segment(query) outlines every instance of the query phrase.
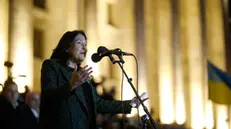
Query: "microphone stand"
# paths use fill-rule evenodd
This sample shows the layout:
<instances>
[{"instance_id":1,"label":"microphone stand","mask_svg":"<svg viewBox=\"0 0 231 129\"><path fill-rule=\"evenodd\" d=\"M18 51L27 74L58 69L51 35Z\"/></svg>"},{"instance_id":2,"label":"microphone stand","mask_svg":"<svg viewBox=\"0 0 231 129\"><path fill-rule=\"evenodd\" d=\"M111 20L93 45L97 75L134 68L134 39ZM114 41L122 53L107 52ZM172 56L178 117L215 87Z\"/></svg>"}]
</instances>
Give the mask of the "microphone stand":
<instances>
[{"instance_id":1,"label":"microphone stand","mask_svg":"<svg viewBox=\"0 0 231 129\"><path fill-rule=\"evenodd\" d=\"M123 64L125 63L122 57L124 55L120 54L122 55L117 55L119 59L118 61L114 60L114 59L112 60L110 56L110 58L113 64L117 63L120 67L122 71L126 77L128 82L132 88L136 96L143 108L143 109L147 115L151 124L153 125L151 126L155 129L157 129L156 124L155 126L155 121L152 119L151 115L148 110L146 106L144 104L137 92L135 88L134 87L133 83L132 82L132 78L129 78L127 74L122 65Z\"/></svg>"},{"instance_id":2,"label":"microphone stand","mask_svg":"<svg viewBox=\"0 0 231 129\"><path fill-rule=\"evenodd\" d=\"M142 116L141 119L143 123L143 127L142 125L143 129L147 129L147 121L148 119L146 114Z\"/></svg>"}]
</instances>

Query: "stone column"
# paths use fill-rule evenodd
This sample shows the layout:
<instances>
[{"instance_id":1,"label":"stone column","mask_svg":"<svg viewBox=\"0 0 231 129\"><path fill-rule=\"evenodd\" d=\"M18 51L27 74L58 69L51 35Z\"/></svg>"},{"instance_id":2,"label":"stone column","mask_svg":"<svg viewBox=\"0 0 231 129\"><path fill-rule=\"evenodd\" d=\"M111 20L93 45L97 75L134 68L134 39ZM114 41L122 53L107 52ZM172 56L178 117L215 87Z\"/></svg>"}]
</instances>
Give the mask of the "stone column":
<instances>
[{"instance_id":1,"label":"stone column","mask_svg":"<svg viewBox=\"0 0 231 129\"><path fill-rule=\"evenodd\" d=\"M186 103L184 93L185 85L184 87L183 68L182 57L181 55L183 51L184 48L181 46L180 41L180 22L179 15L180 17L178 0L174 0L171 2L172 6L172 28L172 34L173 40L172 38L173 44L173 68L174 73L173 76L174 84L174 88L175 112L175 117L176 123L180 124L184 124L186 121L186 108L185 110Z\"/></svg>"},{"instance_id":2,"label":"stone column","mask_svg":"<svg viewBox=\"0 0 231 129\"><path fill-rule=\"evenodd\" d=\"M160 105L160 119L162 123L168 124L173 123L175 119L174 107L173 90L174 92L173 85L173 63L172 38L172 12L171 1L169 0L155 0L157 5L155 10L157 14L156 15L156 32L157 38L156 40L158 53L157 51L157 65L158 81L159 85Z\"/></svg>"},{"instance_id":3,"label":"stone column","mask_svg":"<svg viewBox=\"0 0 231 129\"><path fill-rule=\"evenodd\" d=\"M0 49L1 47L0 56L0 82L2 85L7 77L7 70L5 66L4 68L4 60L5 62L8 58L8 32L9 28L8 30L9 23L8 18L9 20L9 0L1 0L0 3L0 18L1 16L0 25Z\"/></svg>"},{"instance_id":4,"label":"stone column","mask_svg":"<svg viewBox=\"0 0 231 129\"><path fill-rule=\"evenodd\" d=\"M208 59L218 67L225 71L226 69L225 51L225 47L224 26L222 12L221 0L205 0L205 4L206 24L206 29L207 49L207 53ZM215 124L215 128L218 129L227 129L229 128L228 123L228 106L225 105L213 104L214 108Z\"/></svg>"},{"instance_id":5,"label":"stone column","mask_svg":"<svg viewBox=\"0 0 231 129\"><path fill-rule=\"evenodd\" d=\"M77 21L77 27L78 29L82 29L83 30L85 26L84 22L85 24L85 10L84 12L85 6L85 0L77 0L77 16L78 14Z\"/></svg>"},{"instance_id":6,"label":"stone column","mask_svg":"<svg viewBox=\"0 0 231 129\"><path fill-rule=\"evenodd\" d=\"M153 111L153 118L158 119L160 118L160 100L159 96L158 75L157 65L158 61L158 57L157 38L158 40L157 33L157 24L156 19L157 15L156 10L157 5L155 0L146 0L144 1L145 17L145 33L146 47L145 45L146 52L147 78L147 87L150 99L150 107Z\"/></svg>"},{"instance_id":7,"label":"stone column","mask_svg":"<svg viewBox=\"0 0 231 129\"><path fill-rule=\"evenodd\" d=\"M85 15L84 29L87 35L88 39L88 53L87 58L88 56L86 63L92 67L93 67L93 76L96 77L100 77L98 76L102 75L101 72L104 76L107 71L108 73L108 70L104 70L109 67L105 67L106 68L101 71L100 70L100 63L101 62L97 63L92 62L91 57L92 54L97 52L97 49L99 45L98 23L98 19L97 0L87 0L89 1L84 1L84 4L81 4L81 7L84 7L84 11L83 15ZM79 19L81 26L81 21L84 19ZM83 2L83 0L79 0L82 2ZM101 66L103 67L105 66Z\"/></svg>"},{"instance_id":8,"label":"stone column","mask_svg":"<svg viewBox=\"0 0 231 129\"><path fill-rule=\"evenodd\" d=\"M13 76L22 75L26 75L26 78L17 78L16 81L19 86L19 92L23 92L24 90L24 85L28 85L31 88L33 88L33 33L32 14L31 16L32 9L32 5L33 5L31 0L11 0L10 3L10 45L9 47L10 59L14 64L12 71Z\"/></svg>"},{"instance_id":9,"label":"stone column","mask_svg":"<svg viewBox=\"0 0 231 129\"><path fill-rule=\"evenodd\" d=\"M67 22L67 30L69 31L78 29L79 25L78 27L78 22L79 18L78 20L79 14L78 16L79 10L79 0L67 0L66 3L67 11L67 15L66 13L67 17L67 20L66 18Z\"/></svg>"},{"instance_id":10,"label":"stone column","mask_svg":"<svg viewBox=\"0 0 231 129\"><path fill-rule=\"evenodd\" d=\"M185 97L186 101L187 125L188 126L193 129L201 129L205 126L204 115L203 86L204 73L203 66L203 60L202 45L201 34L200 11L199 0L179 0L180 18L180 42L183 50L181 55L182 57L183 71L184 77Z\"/></svg>"}]
</instances>

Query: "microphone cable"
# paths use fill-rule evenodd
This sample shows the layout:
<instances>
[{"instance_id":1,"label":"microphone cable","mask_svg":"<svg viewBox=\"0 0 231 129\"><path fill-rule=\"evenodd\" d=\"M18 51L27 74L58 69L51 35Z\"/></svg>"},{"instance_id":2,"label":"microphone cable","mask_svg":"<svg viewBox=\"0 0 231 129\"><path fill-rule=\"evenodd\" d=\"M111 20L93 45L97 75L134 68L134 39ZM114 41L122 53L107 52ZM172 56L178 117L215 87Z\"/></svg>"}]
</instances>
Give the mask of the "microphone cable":
<instances>
[{"instance_id":1,"label":"microphone cable","mask_svg":"<svg viewBox=\"0 0 231 129\"><path fill-rule=\"evenodd\" d=\"M122 117L123 125L123 129L125 129L125 115L124 110L123 97L123 84L124 78L124 74L122 71L122 75L121 88L121 94L122 108ZM123 67L123 63L121 63L122 65L122 69Z\"/></svg>"},{"instance_id":2,"label":"microphone cable","mask_svg":"<svg viewBox=\"0 0 231 129\"><path fill-rule=\"evenodd\" d=\"M136 84L137 88L136 86L137 90L138 96L139 94L139 78L138 80L139 76L139 71L138 67L139 69L138 65L138 61L135 55L133 53L132 55L135 60L136 66ZM142 128L142 126L140 122L139 111L139 107L137 107L137 111L138 123L138 128L142 129L140 128Z\"/></svg>"},{"instance_id":3,"label":"microphone cable","mask_svg":"<svg viewBox=\"0 0 231 129\"><path fill-rule=\"evenodd\" d=\"M122 113L123 125L123 129L125 128L125 116L124 112L123 97L123 87L124 75L122 71L122 75L121 90L121 94L122 108ZM138 80L139 75L138 62L138 61L135 55L133 53L132 56L135 60L136 66L136 87L138 95L139 95L139 84L138 86L139 82L139 78ZM142 124L141 126L139 115L140 117L139 113L140 115L139 111L139 107L137 107L137 112L138 124L138 128L142 129L140 128L142 128ZM123 63L122 66L123 68Z\"/></svg>"}]
</instances>

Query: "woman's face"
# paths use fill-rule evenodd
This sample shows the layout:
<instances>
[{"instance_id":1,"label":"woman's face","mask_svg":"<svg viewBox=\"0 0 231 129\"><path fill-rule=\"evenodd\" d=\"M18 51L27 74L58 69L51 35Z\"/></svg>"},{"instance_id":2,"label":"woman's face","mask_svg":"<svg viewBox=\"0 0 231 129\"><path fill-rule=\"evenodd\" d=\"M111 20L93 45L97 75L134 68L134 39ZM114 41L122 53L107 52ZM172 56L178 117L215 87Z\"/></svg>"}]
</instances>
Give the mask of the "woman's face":
<instances>
[{"instance_id":1,"label":"woman's face","mask_svg":"<svg viewBox=\"0 0 231 129\"><path fill-rule=\"evenodd\" d=\"M73 60L78 63L80 63L85 59L87 51L87 42L85 38L82 34L78 34L74 39L71 45L68 49L67 51L69 54L72 60Z\"/></svg>"}]
</instances>

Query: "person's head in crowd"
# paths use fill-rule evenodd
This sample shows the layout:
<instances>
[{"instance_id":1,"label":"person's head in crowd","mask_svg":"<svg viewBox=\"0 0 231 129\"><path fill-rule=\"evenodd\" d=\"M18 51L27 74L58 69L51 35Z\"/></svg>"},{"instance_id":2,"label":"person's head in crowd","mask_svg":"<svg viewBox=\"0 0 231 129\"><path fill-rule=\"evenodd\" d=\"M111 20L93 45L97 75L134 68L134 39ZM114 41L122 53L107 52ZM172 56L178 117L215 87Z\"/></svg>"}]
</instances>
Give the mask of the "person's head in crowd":
<instances>
[{"instance_id":1,"label":"person's head in crowd","mask_svg":"<svg viewBox=\"0 0 231 129\"><path fill-rule=\"evenodd\" d=\"M24 86L25 91L26 95L29 91L30 92L29 86L27 85Z\"/></svg>"},{"instance_id":2,"label":"person's head in crowd","mask_svg":"<svg viewBox=\"0 0 231 129\"><path fill-rule=\"evenodd\" d=\"M19 98L18 88L17 84L13 81L11 80L7 80L4 84L4 85L3 89L2 94L7 101L12 104L14 105L12 106L16 106L17 104L18 96Z\"/></svg>"},{"instance_id":3,"label":"person's head in crowd","mask_svg":"<svg viewBox=\"0 0 231 129\"><path fill-rule=\"evenodd\" d=\"M29 107L38 111L39 111L40 103L40 94L36 92L28 92L26 95L25 102Z\"/></svg>"}]
</instances>

